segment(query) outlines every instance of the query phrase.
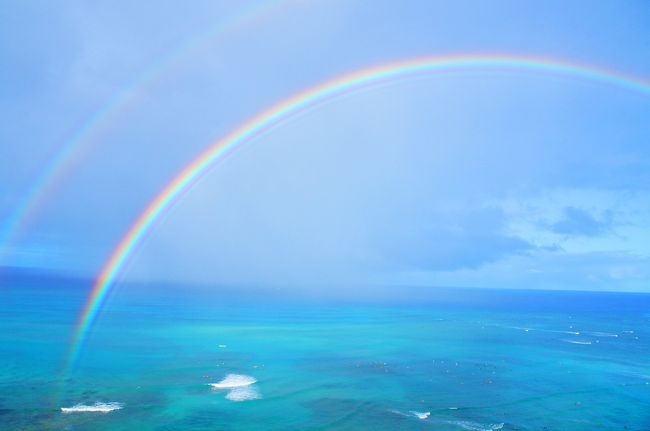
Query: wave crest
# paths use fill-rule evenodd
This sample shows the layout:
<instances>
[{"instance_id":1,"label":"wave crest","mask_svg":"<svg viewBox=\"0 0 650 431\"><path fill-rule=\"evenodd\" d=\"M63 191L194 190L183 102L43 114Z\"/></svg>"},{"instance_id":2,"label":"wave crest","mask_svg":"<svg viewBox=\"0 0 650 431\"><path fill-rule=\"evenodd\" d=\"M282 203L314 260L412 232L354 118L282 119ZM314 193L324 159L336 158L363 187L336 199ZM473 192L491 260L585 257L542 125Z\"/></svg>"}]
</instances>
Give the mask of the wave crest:
<instances>
[{"instance_id":1,"label":"wave crest","mask_svg":"<svg viewBox=\"0 0 650 431\"><path fill-rule=\"evenodd\" d=\"M62 407L61 410L64 413L71 413L94 412L107 413L116 410L122 409L124 405L122 403L114 402L104 403L98 402L92 405L78 404L71 407Z\"/></svg>"},{"instance_id":2,"label":"wave crest","mask_svg":"<svg viewBox=\"0 0 650 431\"><path fill-rule=\"evenodd\" d=\"M224 379L217 383L210 383L209 385L216 389L228 389L239 388L249 386L257 382L257 380L251 376L246 375L234 374L228 374Z\"/></svg>"},{"instance_id":3,"label":"wave crest","mask_svg":"<svg viewBox=\"0 0 650 431\"><path fill-rule=\"evenodd\" d=\"M587 345L591 345L592 343L591 341L585 340L575 340L566 339L562 340L562 341L573 344Z\"/></svg>"},{"instance_id":4,"label":"wave crest","mask_svg":"<svg viewBox=\"0 0 650 431\"><path fill-rule=\"evenodd\" d=\"M431 414L430 412L426 412L410 411L413 415L422 420L425 420L429 418Z\"/></svg>"}]
</instances>

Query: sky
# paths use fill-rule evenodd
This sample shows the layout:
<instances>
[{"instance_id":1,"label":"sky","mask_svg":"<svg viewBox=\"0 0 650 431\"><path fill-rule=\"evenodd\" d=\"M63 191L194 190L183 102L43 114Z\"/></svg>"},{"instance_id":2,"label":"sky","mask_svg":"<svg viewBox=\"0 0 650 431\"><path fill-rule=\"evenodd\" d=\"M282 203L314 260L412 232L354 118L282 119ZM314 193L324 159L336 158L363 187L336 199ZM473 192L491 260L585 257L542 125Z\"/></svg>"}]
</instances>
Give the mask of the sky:
<instances>
[{"instance_id":1,"label":"sky","mask_svg":"<svg viewBox=\"0 0 650 431\"><path fill-rule=\"evenodd\" d=\"M473 70L428 75L358 92L310 110L240 147L193 186L150 233L133 256L119 280L214 285L292 286L305 289L333 289L416 286L635 291L650 292L650 95L582 79L524 71ZM137 216L173 177L214 141L273 104L330 78L375 65L424 56L491 53L547 57L594 65L650 80L650 9L645 1L494 1L281 1L49 2L28 0L4 4L0 13L0 114L0 221L3 231L0 267L94 278ZM12 226L17 209L63 150L73 148L27 212Z\"/></svg>"}]
</instances>

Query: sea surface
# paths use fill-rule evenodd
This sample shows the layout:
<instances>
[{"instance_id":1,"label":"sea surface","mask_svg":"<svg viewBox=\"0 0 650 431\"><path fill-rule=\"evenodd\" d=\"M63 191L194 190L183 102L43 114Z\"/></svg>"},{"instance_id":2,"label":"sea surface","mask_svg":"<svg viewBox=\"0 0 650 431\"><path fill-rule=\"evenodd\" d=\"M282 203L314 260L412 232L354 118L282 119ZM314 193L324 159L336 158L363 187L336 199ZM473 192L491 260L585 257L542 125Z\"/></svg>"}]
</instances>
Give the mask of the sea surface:
<instances>
[{"instance_id":1,"label":"sea surface","mask_svg":"<svg viewBox=\"0 0 650 431\"><path fill-rule=\"evenodd\" d=\"M5 277L0 286L0 430L376 430L650 430L650 296L639 294L434 289L416 301L342 301L281 297L259 291L238 298L236 294L177 286L119 287L105 305L74 367L67 369L73 329L89 289L86 283L43 277Z\"/></svg>"}]
</instances>

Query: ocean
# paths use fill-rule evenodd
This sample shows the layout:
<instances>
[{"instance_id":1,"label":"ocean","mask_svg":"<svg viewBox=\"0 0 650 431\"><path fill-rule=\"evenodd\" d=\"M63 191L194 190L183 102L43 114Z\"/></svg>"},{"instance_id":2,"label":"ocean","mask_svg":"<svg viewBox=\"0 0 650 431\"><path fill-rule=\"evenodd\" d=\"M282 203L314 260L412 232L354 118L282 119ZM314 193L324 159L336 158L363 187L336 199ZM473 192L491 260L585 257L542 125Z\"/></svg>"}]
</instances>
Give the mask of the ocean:
<instances>
[{"instance_id":1,"label":"ocean","mask_svg":"<svg viewBox=\"0 0 650 431\"><path fill-rule=\"evenodd\" d=\"M197 289L175 286L120 287L108 301L73 367L68 366L71 340L78 315L88 292L88 283L53 278L23 276L3 279L0 289L0 430L396 430L650 430L650 295L637 294L432 288L416 301L343 301L285 297L255 291L239 298L234 293L220 295L220 289Z\"/></svg>"}]
</instances>

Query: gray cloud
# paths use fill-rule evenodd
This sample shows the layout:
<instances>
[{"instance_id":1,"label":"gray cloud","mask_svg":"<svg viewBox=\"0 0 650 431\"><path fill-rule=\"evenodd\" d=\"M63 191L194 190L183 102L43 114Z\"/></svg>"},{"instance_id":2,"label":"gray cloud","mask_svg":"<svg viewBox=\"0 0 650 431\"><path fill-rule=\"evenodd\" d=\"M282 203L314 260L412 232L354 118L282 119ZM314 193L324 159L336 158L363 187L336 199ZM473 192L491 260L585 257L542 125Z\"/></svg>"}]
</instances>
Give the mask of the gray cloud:
<instances>
[{"instance_id":1,"label":"gray cloud","mask_svg":"<svg viewBox=\"0 0 650 431\"><path fill-rule=\"evenodd\" d=\"M395 262L425 270L443 270L476 269L486 264L498 261L508 256L524 254L534 249L534 245L520 237L505 232L506 218L502 211L494 208L484 209L433 216L425 222L414 223L396 231L391 241L384 245L388 256Z\"/></svg>"},{"instance_id":2,"label":"gray cloud","mask_svg":"<svg viewBox=\"0 0 650 431\"><path fill-rule=\"evenodd\" d=\"M611 217L611 213L606 213L604 218L600 220L596 218L588 212L580 208L574 207L565 207L563 213L563 217L558 221L554 223L550 226L551 230L555 233L567 235L592 236L600 235L610 230L612 222Z\"/></svg>"}]
</instances>

